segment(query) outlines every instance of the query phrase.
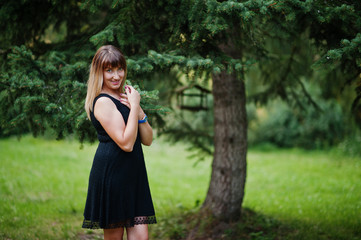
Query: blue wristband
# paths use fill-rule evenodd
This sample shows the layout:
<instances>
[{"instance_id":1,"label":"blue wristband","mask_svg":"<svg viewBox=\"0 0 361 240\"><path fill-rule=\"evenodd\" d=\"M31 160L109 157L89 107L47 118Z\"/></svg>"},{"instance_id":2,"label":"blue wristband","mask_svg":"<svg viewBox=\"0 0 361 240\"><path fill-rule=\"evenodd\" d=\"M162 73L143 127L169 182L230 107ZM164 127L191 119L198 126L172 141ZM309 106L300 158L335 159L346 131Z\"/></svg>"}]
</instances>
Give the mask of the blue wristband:
<instances>
[{"instance_id":1,"label":"blue wristband","mask_svg":"<svg viewBox=\"0 0 361 240\"><path fill-rule=\"evenodd\" d=\"M143 123L147 122L147 118L148 120L146 113L145 116L142 120L138 120L138 123Z\"/></svg>"}]
</instances>

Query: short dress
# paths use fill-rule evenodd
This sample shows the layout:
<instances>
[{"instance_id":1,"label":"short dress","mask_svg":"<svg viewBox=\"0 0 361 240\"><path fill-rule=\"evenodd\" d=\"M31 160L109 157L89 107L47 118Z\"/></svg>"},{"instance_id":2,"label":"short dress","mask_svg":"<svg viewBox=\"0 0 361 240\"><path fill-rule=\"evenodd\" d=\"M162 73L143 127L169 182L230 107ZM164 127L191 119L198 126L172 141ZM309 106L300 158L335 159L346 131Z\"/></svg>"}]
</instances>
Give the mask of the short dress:
<instances>
[{"instance_id":1,"label":"short dress","mask_svg":"<svg viewBox=\"0 0 361 240\"><path fill-rule=\"evenodd\" d=\"M134 145L132 152L125 152L110 138L100 123L95 117L92 111L90 115L92 123L96 129L99 141L99 144L95 154L89 178L88 190L84 213L83 228L97 229L99 228L106 229L124 227L132 227L138 224L152 224L156 223L156 218L150 191L139 132ZM126 125L130 110L118 100L107 94L101 94L95 98L93 105L101 97L107 97L112 100L123 117Z\"/></svg>"}]
</instances>

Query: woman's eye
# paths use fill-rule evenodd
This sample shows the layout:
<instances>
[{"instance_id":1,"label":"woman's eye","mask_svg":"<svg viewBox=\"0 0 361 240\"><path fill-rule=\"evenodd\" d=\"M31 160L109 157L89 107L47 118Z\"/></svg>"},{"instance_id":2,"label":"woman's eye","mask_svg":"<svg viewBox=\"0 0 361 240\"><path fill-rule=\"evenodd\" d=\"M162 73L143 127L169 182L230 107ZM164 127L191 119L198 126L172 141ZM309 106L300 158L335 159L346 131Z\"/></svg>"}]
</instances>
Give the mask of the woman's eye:
<instances>
[{"instance_id":1,"label":"woman's eye","mask_svg":"<svg viewBox=\"0 0 361 240\"><path fill-rule=\"evenodd\" d=\"M110 69L106 69L107 72L112 72L112 70Z\"/></svg>"},{"instance_id":2,"label":"woman's eye","mask_svg":"<svg viewBox=\"0 0 361 240\"><path fill-rule=\"evenodd\" d=\"M124 69L120 68L119 67L118 72L120 72Z\"/></svg>"}]
</instances>

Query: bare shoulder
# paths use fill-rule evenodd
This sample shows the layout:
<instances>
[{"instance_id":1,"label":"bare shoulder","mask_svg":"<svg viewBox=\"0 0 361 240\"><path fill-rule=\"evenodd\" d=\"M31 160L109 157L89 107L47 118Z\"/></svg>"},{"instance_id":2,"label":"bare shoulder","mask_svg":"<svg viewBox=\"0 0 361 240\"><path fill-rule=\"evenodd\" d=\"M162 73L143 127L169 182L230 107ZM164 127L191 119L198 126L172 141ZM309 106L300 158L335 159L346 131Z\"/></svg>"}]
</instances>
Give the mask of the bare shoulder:
<instances>
[{"instance_id":1,"label":"bare shoulder","mask_svg":"<svg viewBox=\"0 0 361 240\"><path fill-rule=\"evenodd\" d=\"M95 117L102 116L110 114L117 109L113 101L107 97L100 97L96 102L94 106L94 113Z\"/></svg>"},{"instance_id":2,"label":"bare shoulder","mask_svg":"<svg viewBox=\"0 0 361 240\"><path fill-rule=\"evenodd\" d=\"M95 104L96 105L109 105L109 104L114 106L115 105L112 100L108 97L104 96L102 96L98 98Z\"/></svg>"}]
</instances>

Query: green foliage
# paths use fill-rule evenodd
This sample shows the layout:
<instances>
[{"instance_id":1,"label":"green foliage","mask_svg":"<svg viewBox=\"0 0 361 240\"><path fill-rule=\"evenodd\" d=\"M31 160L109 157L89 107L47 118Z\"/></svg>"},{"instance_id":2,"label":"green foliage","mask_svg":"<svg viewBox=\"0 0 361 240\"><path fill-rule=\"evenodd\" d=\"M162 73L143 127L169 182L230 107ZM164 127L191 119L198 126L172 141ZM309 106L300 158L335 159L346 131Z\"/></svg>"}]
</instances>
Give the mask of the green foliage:
<instances>
[{"instance_id":1,"label":"green foliage","mask_svg":"<svg viewBox=\"0 0 361 240\"><path fill-rule=\"evenodd\" d=\"M271 143L279 147L297 147L309 149L320 149L335 146L341 142L349 129L343 116L341 108L336 102L327 102L319 101L317 102L321 109L321 110L310 108L305 112L297 109L293 109L281 102L275 100L263 118L254 119L255 122L250 122L251 127L250 128L252 139L250 139L250 144Z\"/></svg>"},{"instance_id":2,"label":"green foliage","mask_svg":"<svg viewBox=\"0 0 361 240\"><path fill-rule=\"evenodd\" d=\"M171 118L169 118L169 122L166 129L162 133L167 135L167 139L174 143L182 141L188 147L187 150L193 153L188 157L194 158L198 161L203 160L213 155L213 135L213 119L208 112L202 111L198 111L197 113L193 113L185 112L176 114Z\"/></svg>"},{"instance_id":3,"label":"green foliage","mask_svg":"<svg viewBox=\"0 0 361 240\"><path fill-rule=\"evenodd\" d=\"M85 81L88 69L88 65L84 62L79 61L72 64L66 63L67 56L61 53L54 51L45 56L45 61L35 57L33 53L24 46L19 47L14 47L9 55L7 64L10 70L1 80L2 86L1 91L3 96L2 100L2 114L3 118L1 135L6 135L31 131L34 135L41 134L49 127L56 130L56 136L59 138L81 130L83 124L87 124L83 112L83 101L78 99L85 99L86 86ZM88 131L80 133L80 140L84 139Z\"/></svg>"},{"instance_id":4,"label":"green foliage","mask_svg":"<svg viewBox=\"0 0 361 240\"><path fill-rule=\"evenodd\" d=\"M24 39L20 42L24 45L11 47L4 45L8 50L0 52L3 54L0 63L2 71L0 82L1 115L0 136L5 136L30 132L36 136L44 133L47 128L53 129L57 138L62 138L73 133L81 141L88 140L93 141L96 136L94 130L87 119L83 108L86 91L86 84L88 76L88 70L91 59L96 49L82 37L75 41L68 37L79 33L90 34L89 30L99 26L99 22L90 29L85 22L69 18L66 27L66 37L61 41L45 46L44 42L48 41L45 36L46 29L57 21L62 21L59 15L53 14L50 19L42 18L42 27L34 31L34 39ZM155 126L162 124L161 115L168 111L157 104L157 91L143 91L141 93L143 97L142 104L145 110L154 115L153 122ZM139 78L153 70L152 62L143 57L129 58L130 77ZM69 17L79 17L76 12L87 14L87 17L98 16L97 14L86 13L85 8L80 10L71 3L66 2L62 11L73 11ZM5 34L1 37L7 37L9 41L8 45L17 41L14 36ZM104 43L113 40L113 32L103 37ZM72 21L79 23L84 30L76 30L76 26L70 26ZM50 9L52 2L47 5L44 3L41 7ZM102 36L103 32L90 39L92 43L97 36ZM28 6L31 2L23 1L23 6ZM12 3L7 3L8 9L12 8ZM104 30L110 32L111 25ZM137 84L136 78L131 84ZM31 22L23 27L28 27Z\"/></svg>"},{"instance_id":5,"label":"green foliage","mask_svg":"<svg viewBox=\"0 0 361 240\"><path fill-rule=\"evenodd\" d=\"M345 155L354 157L361 156L361 151L360 147L361 139L361 134L359 130L357 132L357 130L347 135L343 140L337 147L338 150Z\"/></svg>"},{"instance_id":6,"label":"green foliage","mask_svg":"<svg viewBox=\"0 0 361 240\"><path fill-rule=\"evenodd\" d=\"M81 140L94 140L95 136L82 108L85 96L88 68L93 54L99 45L110 44L118 45L127 56L130 84L144 87L143 80L148 80L157 73L169 73L174 69L187 74L194 71L194 78L189 78L188 83L197 78L209 78L223 71L236 72L241 81L253 74L252 69L260 72L253 81L263 80L263 88L248 99L264 104L270 99L280 97L292 106L307 109L310 105L317 106L301 80L311 78L311 70L326 69L330 74L319 75L320 78L332 81L338 89L357 81L360 70L360 55L361 3L353 1L301 1L297 0L277 1L269 0L225 1L205 0L170 1L92 0L59 2L50 0L39 2L25 0L3 2L0 12L1 39L0 62L1 73L0 86L0 136L31 132L35 135L42 134L48 128L54 129L58 138L74 133ZM142 92L143 99L142 104L152 115L153 125L161 128L165 124L162 116L170 111L160 106L154 88ZM207 137L203 140L185 136L196 129L185 122L176 125L178 129L170 132L182 134L203 152L209 152L212 141L206 140L213 134L198 134ZM359 122L361 92L356 85L357 94L352 104L355 118ZM214 117L210 113L189 118L209 119ZM212 129L203 130L198 124L201 132L208 132ZM186 135L182 128L188 129Z\"/></svg>"},{"instance_id":7,"label":"green foliage","mask_svg":"<svg viewBox=\"0 0 361 240\"><path fill-rule=\"evenodd\" d=\"M54 32L58 32L62 26L66 25L66 34L65 38L69 41L74 41L82 34L86 33L91 28L88 24L89 19L94 17L87 12L80 9L77 1L69 0L63 1L59 5L59 1L53 0L36 1L24 0L7 1L1 0L0 17L0 26L2 33L0 36L0 48L6 52L11 46L18 46L25 44L34 48L42 52L49 50L49 39L41 38L48 29L53 28ZM87 28L83 28L86 24Z\"/></svg>"}]
</instances>

